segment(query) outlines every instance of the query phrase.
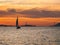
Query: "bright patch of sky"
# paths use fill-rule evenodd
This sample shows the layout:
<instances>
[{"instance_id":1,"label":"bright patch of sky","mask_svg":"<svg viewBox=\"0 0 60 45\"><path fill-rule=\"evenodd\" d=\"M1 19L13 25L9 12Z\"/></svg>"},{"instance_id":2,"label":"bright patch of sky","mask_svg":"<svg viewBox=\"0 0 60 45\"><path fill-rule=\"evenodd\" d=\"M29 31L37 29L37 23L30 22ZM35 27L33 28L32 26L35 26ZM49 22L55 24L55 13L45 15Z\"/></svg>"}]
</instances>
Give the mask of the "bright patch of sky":
<instances>
[{"instance_id":1,"label":"bright patch of sky","mask_svg":"<svg viewBox=\"0 0 60 45\"><path fill-rule=\"evenodd\" d=\"M31 4L32 6L32 4L36 5L40 4L44 4L48 3L48 4L52 3L53 4L60 3L60 0L0 0L0 4L8 4L6 3L11 4L27 4L25 5L29 4L27 5Z\"/></svg>"}]
</instances>

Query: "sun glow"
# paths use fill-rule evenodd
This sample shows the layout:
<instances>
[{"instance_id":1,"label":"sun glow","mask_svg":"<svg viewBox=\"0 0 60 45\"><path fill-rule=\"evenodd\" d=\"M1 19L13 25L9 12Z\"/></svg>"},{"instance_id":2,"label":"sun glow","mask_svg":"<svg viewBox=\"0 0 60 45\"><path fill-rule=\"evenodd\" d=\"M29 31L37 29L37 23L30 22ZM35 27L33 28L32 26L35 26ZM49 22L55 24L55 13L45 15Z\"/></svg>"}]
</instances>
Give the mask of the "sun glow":
<instances>
[{"instance_id":1,"label":"sun glow","mask_svg":"<svg viewBox=\"0 0 60 45\"><path fill-rule=\"evenodd\" d=\"M27 21L28 24L39 26L46 26L53 25L60 22L60 18L28 18L20 17L18 18L19 20L19 25L25 25ZM14 17L0 17L0 24L11 25L15 25L16 21L16 17L12 18Z\"/></svg>"},{"instance_id":2,"label":"sun glow","mask_svg":"<svg viewBox=\"0 0 60 45\"><path fill-rule=\"evenodd\" d=\"M34 12L38 12L39 10L44 10L47 11L48 10L48 11L59 11L60 12L60 0L37 0L37 1L36 0L18 0L16 1L16 0L9 0L7 1L7 0L0 0L0 12L5 12L2 14L2 13L0 13L0 24L6 24L6 25L15 25L15 21L16 21L16 16L18 16L19 17L19 25L25 25L26 21L28 24L37 25L37 26L50 26L50 25L53 25L53 24L58 23L60 22L60 18L58 17L57 18L54 18L52 17L52 18L44 17L45 15L43 15L43 17L40 17L40 18L33 18L34 17L31 18L27 16L33 16L33 15L30 15L30 13L33 14ZM16 10L16 13L12 13L10 14L10 12L7 11L7 9L15 9ZM38 9L38 10L35 10L35 11L34 10L30 10L30 9L33 9L34 8L34 9L36 8L36 9ZM25 11L23 14L19 12ZM28 13L26 13L26 10L29 10L27 11ZM54 13L57 14L57 13ZM29 14L27 15L27 14ZM34 11L34 12L33 12ZM41 11L40 11L41 12ZM8 12L8 13L7 12ZM24 13L25 13L25 14ZM49 14L50 14L50 13ZM36 15L35 15L36 16ZM37 16L38 16L38 15ZM41 15L40 15L41 16ZM56 15L55 15L56 16ZM59 15L58 15L59 16ZM43 17L44 17L44 18Z\"/></svg>"}]
</instances>

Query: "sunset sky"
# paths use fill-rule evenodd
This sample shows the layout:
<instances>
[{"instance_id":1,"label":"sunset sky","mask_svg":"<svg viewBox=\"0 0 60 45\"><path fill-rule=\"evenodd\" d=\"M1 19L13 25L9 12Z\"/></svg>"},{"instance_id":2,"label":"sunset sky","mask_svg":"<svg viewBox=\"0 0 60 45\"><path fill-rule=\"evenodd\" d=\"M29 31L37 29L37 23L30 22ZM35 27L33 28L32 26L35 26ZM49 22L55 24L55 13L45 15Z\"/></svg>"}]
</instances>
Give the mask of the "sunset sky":
<instances>
[{"instance_id":1,"label":"sunset sky","mask_svg":"<svg viewBox=\"0 0 60 45\"><path fill-rule=\"evenodd\" d=\"M60 22L60 0L0 0L0 24L11 25L15 25L16 18L18 15L19 19L19 25L23 25L27 23L26 22L29 24L40 26L48 26L53 25Z\"/></svg>"}]
</instances>

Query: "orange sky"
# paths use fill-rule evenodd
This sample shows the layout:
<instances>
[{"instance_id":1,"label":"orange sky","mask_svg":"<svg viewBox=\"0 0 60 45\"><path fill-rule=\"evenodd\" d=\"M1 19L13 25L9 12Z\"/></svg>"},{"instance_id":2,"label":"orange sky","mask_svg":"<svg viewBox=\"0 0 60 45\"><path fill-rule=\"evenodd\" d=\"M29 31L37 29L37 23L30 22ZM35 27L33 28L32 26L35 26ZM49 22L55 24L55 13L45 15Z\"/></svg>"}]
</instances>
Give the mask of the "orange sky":
<instances>
[{"instance_id":1,"label":"orange sky","mask_svg":"<svg viewBox=\"0 0 60 45\"><path fill-rule=\"evenodd\" d=\"M27 21L27 24L30 24L40 26L46 26L53 25L60 22L60 18L29 18L19 17L19 25L25 25ZM14 17L1 17L0 20L0 24L13 25L15 25L16 21L16 17L12 18Z\"/></svg>"},{"instance_id":2,"label":"orange sky","mask_svg":"<svg viewBox=\"0 0 60 45\"><path fill-rule=\"evenodd\" d=\"M60 0L36 0L38 1L34 0L16 0L18 1L14 0L7 0L9 1L5 0L0 0L0 10L4 10L5 11L9 8L19 10L21 11L30 9L35 8L42 10L56 11L60 11ZM19 20L19 25L23 25L27 22L29 24L40 26L47 26L52 25L56 23L60 22L60 18L56 17L58 18L50 18L46 17L42 18L44 17L38 18L32 18L24 17L20 17ZM2 17L0 17L0 24L14 25L15 25L16 17L14 17L18 14L15 14L15 16L10 16L6 17L8 16L6 15Z\"/></svg>"}]
</instances>

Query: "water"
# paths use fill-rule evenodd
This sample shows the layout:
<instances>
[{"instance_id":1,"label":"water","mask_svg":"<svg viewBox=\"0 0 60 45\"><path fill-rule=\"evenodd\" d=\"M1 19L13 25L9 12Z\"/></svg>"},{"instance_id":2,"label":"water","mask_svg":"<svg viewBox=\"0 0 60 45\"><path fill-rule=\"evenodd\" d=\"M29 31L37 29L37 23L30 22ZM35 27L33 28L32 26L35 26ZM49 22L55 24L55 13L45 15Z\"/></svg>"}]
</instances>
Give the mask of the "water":
<instances>
[{"instance_id":1,"label":"water","mask_svg":"<svg viewBox=\"0 0 60 45\"><path fill-rule=\"evenodd\" d=\"M0 27L0 45L60 45L60 27L21 27L21 29L16 29L16 27Z\"/></svg>"}]
</instances>

